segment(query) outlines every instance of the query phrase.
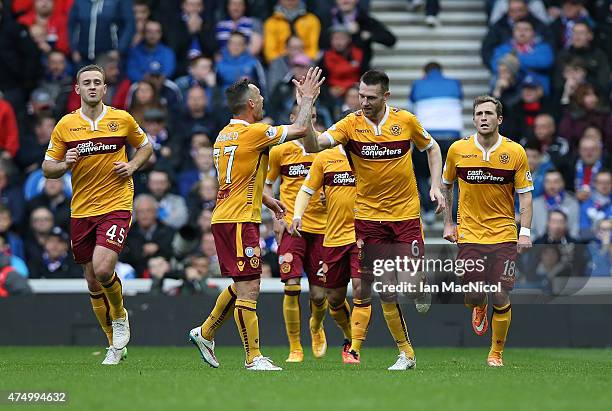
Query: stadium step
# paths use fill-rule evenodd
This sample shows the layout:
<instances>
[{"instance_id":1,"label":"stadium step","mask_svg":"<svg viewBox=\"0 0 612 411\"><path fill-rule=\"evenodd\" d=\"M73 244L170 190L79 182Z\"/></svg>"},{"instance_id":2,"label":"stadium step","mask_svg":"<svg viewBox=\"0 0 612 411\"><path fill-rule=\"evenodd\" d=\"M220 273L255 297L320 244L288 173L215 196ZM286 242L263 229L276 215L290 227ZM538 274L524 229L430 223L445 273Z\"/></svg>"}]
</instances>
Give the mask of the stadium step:
<instances>
[{"instance_id":1,"label":"stadium step","mask_svg":"<svg viewBox=\"0 0 612 411\"><path fill-rule=\"evenodd\" d=\"M450 0L444 1L441 1L441 9L447 11L469 11L478 12L482 10L483 0ZM374 1L371 6L372 11L376 12L379 11L401 11L405 12L407 1L405 0L382 0L378 1ZM422 13L422 8L417 12Z\"/></svg>"}]
</instances>

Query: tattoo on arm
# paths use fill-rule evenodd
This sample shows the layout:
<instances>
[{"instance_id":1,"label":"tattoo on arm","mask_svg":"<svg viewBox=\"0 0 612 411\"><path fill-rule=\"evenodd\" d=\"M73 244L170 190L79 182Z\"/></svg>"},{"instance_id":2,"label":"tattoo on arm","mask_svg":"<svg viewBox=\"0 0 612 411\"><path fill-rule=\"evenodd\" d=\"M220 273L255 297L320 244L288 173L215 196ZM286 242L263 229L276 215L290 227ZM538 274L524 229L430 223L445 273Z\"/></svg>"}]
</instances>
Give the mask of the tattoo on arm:
<instances>
[{"instance_id":1,"label":"tattoo on arm","mask_svg":"<svg viewBox=\"0 0 612 411\"><path fill-rule=\"evenodd\" d=\"M442 191L445 201L446 208L445 209L445 222L452 222L452 215L453 209L452 211L453 203L453 186L450 186L450 187L445 184L443 184Z\"/></svg>"},{"instance_id":2,"label":"tattoo on arm","mask_svg":"<svg viewBox=\"0 0 612 411\"><path fill-rule=\"evenodd\" d=\"M302 100L295 123L297 125L300 127L307 127L309 122L311 122L311 116L313 100L312 98L303 97Z\"/></svg>"}]
</instances>

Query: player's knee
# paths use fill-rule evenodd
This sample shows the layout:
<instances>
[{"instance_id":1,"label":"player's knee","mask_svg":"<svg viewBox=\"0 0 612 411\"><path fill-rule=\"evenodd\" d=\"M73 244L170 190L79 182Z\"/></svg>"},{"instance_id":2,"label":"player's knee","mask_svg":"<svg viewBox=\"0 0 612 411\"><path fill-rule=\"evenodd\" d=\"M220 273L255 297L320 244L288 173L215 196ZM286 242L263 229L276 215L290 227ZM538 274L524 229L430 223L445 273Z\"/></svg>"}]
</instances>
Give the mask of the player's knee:
<instances>
[{"instance_id":1,"label":"player's knee","mask_svg":"<svg viewBox=\"0 0 612 411\"><path fill-rule=\"evenodd\" d=\"M96 280L102 283L108 282L111 279L114 272L114 268L112 268L104 266L100 266L98 267L94 267L94 272Z\"/></svg>"},{"instance_id":2,"label":"player's knee","mask_svg":"<svg viewBox=\"0 0 612 411\"><path fill-rule=\"evenodd\" d=\"M99 282L93 277L91 278L85 277L87 284L89 292L98 292L102 290L102 288Z\"/></svg>"},{"instance_id":3,"label":"player's knee","mask_svg":"<svg viewBox=\"0 0 612 411\"><path fill-rule=\"evenodd\" d=\"M502 289L502 290L493 294L493 304L499 307L507 305L510 301L508 292Z\"/></svg>"},{"instance_id":4,"label":"player's knee","mask_svg":"<svg viewBox=\"0 0 612 411\"><path fill-rule=\"evenodd\" d=\"M382 292L384 293L379 293L379 296L382 302L387 303L393 303L397 302L397 295L396 293L392 293Z\"/></svg>"},{"instance_id":5,"label":"player's knee","mask_svg":"<svg viewBox=\"0 0 612 411\"><path fill-rule=\"evenodd\" d=\"M345 295L338 290L333 290L329 289L331 290L327 290L326 295L327 300L330 305L335 307L339 306L343 303L345 299Z\"/></svg>"}]
</instances>

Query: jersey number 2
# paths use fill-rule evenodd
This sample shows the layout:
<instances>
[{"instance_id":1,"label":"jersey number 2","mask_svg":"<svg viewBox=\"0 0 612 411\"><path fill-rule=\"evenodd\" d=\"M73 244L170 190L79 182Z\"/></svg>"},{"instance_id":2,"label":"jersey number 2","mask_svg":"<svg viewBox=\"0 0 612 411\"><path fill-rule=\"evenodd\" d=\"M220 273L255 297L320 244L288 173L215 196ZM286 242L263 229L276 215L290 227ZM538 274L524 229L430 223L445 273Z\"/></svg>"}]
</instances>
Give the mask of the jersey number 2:
<instances>
[{"instance_id":1,"label":"jersey number 2","mask_svg":"<svg viewBox=\"0 0 612 411\"><path fill-rule=\"evenodd\" d=\"M227 146L223 148L223 155L229 157L227 164L226 171L225 184L231 184L232 180L231 176L231 172L233 165L235 152L238 146ZM214 148L213 153L214 158L218 176L219 176L219 183L222 184L221 177L221 171L219 167L219 161L221 153L221 148Z\"/></svg>"}]
</instances>

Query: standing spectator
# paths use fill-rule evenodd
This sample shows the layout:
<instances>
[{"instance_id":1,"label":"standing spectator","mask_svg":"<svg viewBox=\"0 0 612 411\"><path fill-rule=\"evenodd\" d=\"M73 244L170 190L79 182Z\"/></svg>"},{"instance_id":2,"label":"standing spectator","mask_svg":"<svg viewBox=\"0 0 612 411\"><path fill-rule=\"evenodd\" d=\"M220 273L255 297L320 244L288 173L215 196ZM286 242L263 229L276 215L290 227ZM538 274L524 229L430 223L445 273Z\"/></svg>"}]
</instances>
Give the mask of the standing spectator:
<instances>
[{"instance_id":1,"label":"standing spectator","mask_svg":"<svg viewBox=\"0 0 612 411\"><path fill-rule=\"evenodd\" d=\"M419 8L425 3L425 13L426 17L425 22L428 26L433 27L440 25L440 20L439 22L438 16L440 8L439 0L408 0L407 7L408 11L415 11Z\"/></svg>"},{"instance_id":2,"label":"standing spectator","mask_svg":"<svg viewBox=\"0 0 612 411\"><path fill-rule=\"evenodd\" d=\"M141 43L144 39L145 25L151 16L151 11L147 0L134 0L133 7L134 18L135 24L135 32L131 42L131 46L134 47Z\"/></svg>"},{"instance_id":3,"label":"standing spectator","mask_svg":"<svg viewBox=\"0 0 612 411\"><path fill-rule=\"evenodd\" d=\"M549 21L549 16L546 7L545 2L541 0L527 0L526 5L529 12L541 22L547 24ZM492 25L499 21L508 11L511 1L505 0L492 0L493 6L490 12L489 21L489 25Z\"/></svg>"},{"instance_id":4,"label":"standing spectator","mask_svg":"<svg viewBox=\"0 0 612 411\"><path fill-rule=\"evenodd\" d=\"M195 150L191 149L191 154L195 168L184 170L179 176L179 193L183 198L187 199L190 193L194 188L197 183L206 177L215 177L216 173L213 164L213 150L209 147L203 147Z\"/></svg>"},{"instance_id":5,"label":"standing spectator","mask_svg":"<svg viewBox=\"0 0 612 411\"><path fill-rule=\"evenodd\" d=\"M590 276L599 276L608 277L612 276L612 219L606 217L606 219L598 221L593 228L593 232L595 233L595 238L589 243L588 247L592 260Z\"/></svg>"},{"instance_id":6,"label":"standing spectator","mask_svg":"<svg viewBox=\"0 0 612 411\"><path fill-rule=\"evenodd\" d=\"M291 35L288 39L286 45L286 50L284 54L271 61L268 66L267 73L267 83L269 96L271 95L276 86L283 81L290 71L291 63L296 56L300 54L304 54L304 43L297 35Z\"/></svg>"},{"instance_id":7,"label":"standing spectator","mask_svg":"<svg viewBox=\"0 0 612 411\"><path fill-rule=\"evenodd\" d=\"M550 25L553 35L555 48L558 50L570 47L572 40L573 27L578 23L581 22L585 23L592 27L594 26L594 20L589 16L588 12L584 6L584 0L562 0L561 14Z\"/></svg>"},{"instance_id":8,"label":"standing spectator","mask_svg":"<svg viewBox=\"0 0 612 411\"><path fill-rule=\"evenodd\" d=\"M207 101L212 102L209 106L209 111L215 107L219 107L223 105L223 97L219 86L217 88L217 80L213 62L211 58L204 56L198 56L191 60L189 64L189 73L179 78L175 81L183 96L187 96L188 90L194 86L200 86L206 91Z\"/></svg>"},{"instance_id":9,"label":"standing spectator","mask_svg":"<svg viewBox=\"0 0 612 411\"><path fill-rule=\"evenodd\" d=\"M565 110L570 103L578 86L587 83L587 67L585 61L578 57L575 57L564 63L563 66L558 65L558 70L555 75L553 86L553 98L560 108L557 111Z\"/></svg>"},{"instance_id":10,"label":"standing spectator","mask_svg":"<svg viewBox=\"0 0 612 411\"><path fill-rule=\"evenodd\" d=\"M57 50L63 53L67 56L70 52L68 34L68 28L67 15L55 10L54 0L34 0L34 13L25 14L18 19L19 23L27 27L36 25L42 28L45 41L53 50Z\"/></svg>"},{"instance_id":11,"label":"standing spectator","mask_svg":"<svg viewBox=\"0 0 612 411\"><path fill-rule=\"evenodd\" d=\"M0 158L0 205L3 205L10 209L13 219L18 222L22 221L25 206L22 189L20 186L12 186L10 179L11 175L9 172L12 168L10 163L5 160Z\"/></svg>"},{"instance_id":12,"label":"standing spectator","mask_svg":"<svg viewBox=\"0 0 612 411\"><path fill-rule=\"evenodd\" d=\"M262 66L256 58L251 55L247 49L247 39L245 35L240 32L236 31L231 34L226 47L222 49L222 56L217 65L217 75L220 89L225 90L233 83L243 78L248 78L254 84L260 88L261 92L265 94L266 90L265 79L265 73Z\"/></svg>"},{"instance_id":13,"label":"standing spectator","mask_svg":"<svg viewBox=\"0 0 612 411\"><path fill-rule=\"evenodd\" d=\"M144 124L144 113L149 110L154 109L164 110L164 109L154 84L148 80L144 80L134 84L135 90L128 106L128 110L139 124Z\"/></svg>"},{"instance_id":14,"label":"standing spectator","mask_svg":"<svg viewBox=\"0 0 612 411\"><path fill-rule=\"evenodd\" d=\"M608 107L605 103L605 99L600 98L594 87L589 84L584 84L577 87L570 101L570 103L564 113L559 126L560 133L575 147L578 145L578 141L587 127L595 127L603 132L603 142L608 150L612 150L612 115Z\"/></svg>"},{"instance_id":15,"label":"standing spectator","mask_svg":"<svg viewBox=\"0 0 612 411\"><path fill-rule=\"evenodd\" d=\"M127 70L129 81L136 82L142 80L149 71L149 69L154 62L158 63L162 74L167 78L172 77L176 68L176 59L174 51L161 42L163 33L161 23L157 21L149 20L145 24L143 41L135 47L130 50L129 56L127 62Z\"/></svg>"},{"instance_id":16,"label":"standing spectator","mask_svg":"<svg viewBox=\"0 0 612 411\"><path fill-rule=\"evenodd\" d=\"M364 60L363 51L352 43L351 35L346 26L342 25L336 25L330 28L331 36L331 47L324 52L320 65L324 72L331 95L336 98L339 106L347 90L359 81L361 75L364 71Z\"/></svg>"},{"instance_id":17,"label":"standing spectator","mask_svg":"<svg viewBox=\"0 0 612 411\"><path fill-rule=\"evenodd\" d=\"M68 25L70 34L70 47L73 61L80 66L92 63L98 55L112 51L115 57L126 56L132 40L135 30L132 0L75 0L69 15Z\"/></svg>"},{"instance_id":18,"label":"standing spectator","mask_svg":"<svg viewBox=\"0 0 612 411\"><path fill-rule=\"evenodd\" d=\"M319 38L321 30L321 24L318 18L313 14L306 11L306 8L301 0L278 0L277 4L274 9L274 13L264 22L264 46L263 51L265 59L268 63L284 54L287 40L293 33L300 37L304 43L304 49L306 54L312 59L316 58L319 50Z\"/></svg>"},{"instance_id":19,"label":"standing spectator","mask_svg":"<svg viewBox=\"0 0 612 411\"><path fill-rule=\"evenodd\" d=\"M601 170L594 178L594 186L590 197L581 204L580 217L580 225L581 237L588 238L595 224L602 220L612 218L612 174L607 170Z\"/></svg>"},{"instance_id":20,"label":"standing spectator","mask_svg":"<svg viewBox=\"0 0 612 411\"><path fill-rule=\"evenodd\" d=\"M219 21L216 26L216 36L219 47L223 48L226 44L232 32L238 31L245 35L248 40L248 48L251 55L256 56L260 54L263 45L262 26L261 21L256 18L250 17L246 0L227 0L226 5L226 15L227 19Z\"/></svg>"},{"instance_id":21,"label":"standing spectator","mask_svg":"<svg viewBox=\"0 0 612 411\"><path fill-rule=\"evenodd\" d=\"M512 105L504 106L504 120L500 127L500 133L510 138L515 141L519 141L524 137L531 135L536 116L542 113L551 112L552 108L548 99L544 97L544 93L541 84L534 76L526 76L521 85L521 97L519 101Z\"/></svg>"},{"instance_id":22,"label":"standing spectator","mask_svg":"<svg viewBox=\"0 0 612 411\"><path fill-rule=\"evenodd\" d=\"M157 216L159 221L172 228L177 229L185 225L188 215L185 201L181 196L170 193L171 185L170 178L167 171L156 169L149 173L147 186L150 193L157 202Z\"/></svg>"},{"instance_id":23,"label":"standing spectator","mask_svg":"<svg viewBox=\"0 0 612 411\"><path fill-rule=\"evenodd\" d=\"M582 202L587 200L591 195L594 184L594 177L602 170L609 168L609 158L603 156L603 151L602 147L601 136L595 133L589 134L586 133L580 140L578 150L578 156L575 161L574 176L574 189L578 200Z\"/></svg>"},{"instance_id":24,"label":"standing spectator","mask_svg":"<svg viewBox=\"0 0 612 411\"><path fill-rule=\"evenodd\" d=\"M19 132L15 113L12 106L8 101L4 99L0 92L0 158L5 159L13 159L19 149Z\"/></svg>"},{"instance_id":25,"label":"standing spectator","mask_svg":"<svg viewBox=\"0 0 612 411\"><path fill-rule=\"evenodd\" d=\"M214 22L207 20L206 15L213 16L213 10L206 10L203 0L182 0L180 10L159 13L159 18L166 30L166 41L170 48L175 52L178 64L177 69L177 74L182 75L187 74L188 61L200 55L211 57L218 51L218 47L215 37L215 31Z\"/></svg>"},{"instance_id":26,"label":"standing spectator","mask_svg":"<svg viewBox=\"0 0 612 411\"><path fill-rule=\"evenodd\" d=\"M573 25L571 42L568 48L559 52L556 63L556 78L560 77L565 66L572 60L579 58L586 64L587 74L587 81L592 84L600 91L607 90L608 84L610 80L610 66L606 54L600 49L594 45L594 35L590 26L584 22L579 22Z\"/></svg>"},{"instance_id":27,"label":"standing spectator","mask_svg":"<svg viewBox=\"0 0 612 411\"><path fill-rule=\"evenodd\" d=\"M494 24L490 27L482 42L481 55L483 63L494 72L496 71L490 65L491 60L495 49L502 44L512 40L513 30L516 22L522 20L526 20L530 21L535 31L536 35L546 42L552 44L553 38L546 24L530 14L525 0L509 0L508 12Z\"/></svg>"},{"instance_id":28,"label":"standing spectator","mask_svg":"<svg viewBox=\"0 0 612 411\"><path fill-rule=\"evenodd\" d=\"M575 238L578 234L579 230L579 204L575 197L566 190L562 175L559 171L552 169L547 172L544 177L544 194L538 197L533 200L532 238L538 238L546 232L546 225L548 213L553 210L560 210L568 217L568 229L571 236Z\"/></svg>"},{"instance_id":29,"label":"standing spectator","mask_svg":"<svg viewBox=\"0 0 612 411\"><path fill-rule=\"evenodd\" d=\"M34 261L42 255L43 251L43 246L47 237L55 225L53 215L50 210L44 207L40 207L33 210L30 215L29 224L29 228L26 233L24 240L26 261Z\"/></svg>"},{"instance_id":30,"label":"standing spectator","mask_svg":"<svg viewBox=\"0 0 612 411\"><path fill-rule=\"evenodd\" d=\"M0 235L4 236L13 256L25 259L25 252L24 243L21 237L13 230L15 229L13 220L11 214L10 209L3 205L0 205Z\"/></svg>"},{"instance_id":31,"label":"standing spectator","mask_svg":"<svg viewBox=\"0 0 612 411\"><path fill-rule=\"evenodd\" d=\"M549 69L553 66L554 60L554 54L551 45L545 42L541 41L536 37L533 25L528 19L516 21L513 28L513 36L511 40L500 45L494 49L492 58L489 65L495 73L497 70L497 66L500 60L509 53L516 54L519 60L521 69L527 74L529 74L538 79L542 86L545 94L548 95L550 91Z\"/></svg>"},{"instance_id":32,"label":"standing spectator","mask_svg":"<svg viewBox=\"0 0 612 411\"><path fill-rule=\"evenodd\" d=\"M332 20L324 22L323 27L330 27L337 24L345 25L349 30L352 36L353 44L360 48L364 53L364 70L369 69L370 63L373 56L372 45L376 43L389 47L395 46L396 38L386 26L371 16L366 9L359 7L357 0L336 0L336 7L332 9L330 16ZM324 48L329 48L330 39L326 32L323 32L322 44Z\"/></svg>"},{"instance_id":33,"label":"standing spectator","mask_svg":"<svg viewBox=\"0 0 612 411\"><path fill-rule=\"evenodd\" d=\"M50 210L54 217L54 225L60 227L65 230L69 229L70 225L70 198L66 196L64 188L64 182L62 178L57 179L45 179L43 192L29 201L28 206L28 215L34 210L42 207Z\"/></svg>"},{"instance_id":34,"label":"standing spectator","mask_svg":"<svg viewBox=\"0 0 612 411\"><path fill-rule=\"evenodd\" d=\"M138 276L142 277L145 273L149 259L155 256L161 256L169 260L172 253L172 241L174 234L174 230L158 220L157 202L153 196L145 194L141 194L136 197L134 203L134 214L135 222L133 223L126 241L126 245L121 256L121 261L129 264L135 269Z\"/></svg>"},{"instance_id":35,"label":"standing spectator","mask_svg":"<svg viewBox=\"0 0 612 411\"><path fill-rule=\"evenodd\" d=\"M69 251L70 240L68 234L59 227L54 227L49 233L44 242L43 253L32 261L29 261L30 265L30 278L38 279L39 278L53 279L66 278L82 278L82 270L80 266L76 264L71 253Z\"/></svg>"}]
</instances>

